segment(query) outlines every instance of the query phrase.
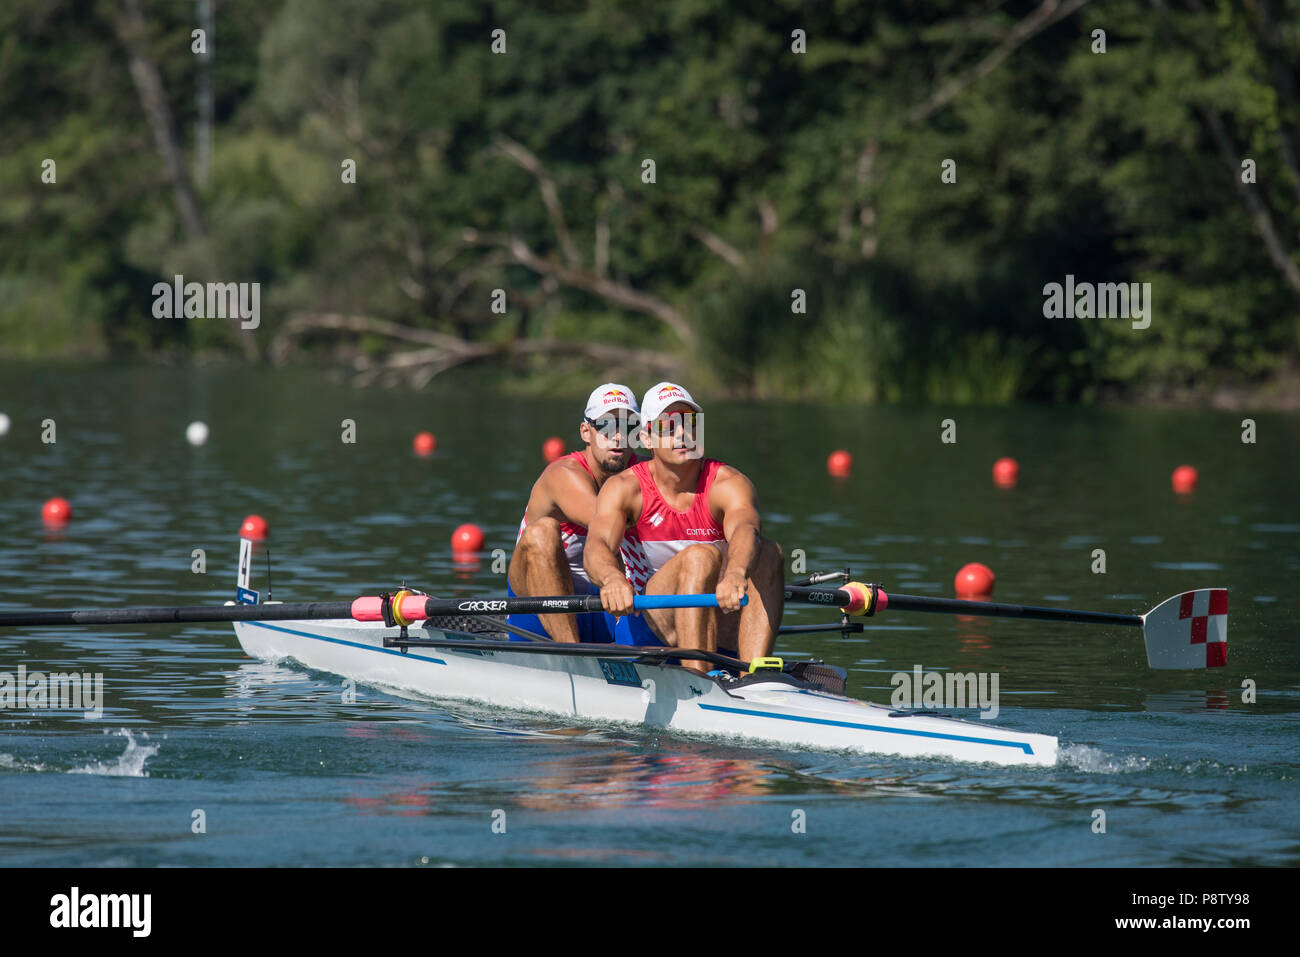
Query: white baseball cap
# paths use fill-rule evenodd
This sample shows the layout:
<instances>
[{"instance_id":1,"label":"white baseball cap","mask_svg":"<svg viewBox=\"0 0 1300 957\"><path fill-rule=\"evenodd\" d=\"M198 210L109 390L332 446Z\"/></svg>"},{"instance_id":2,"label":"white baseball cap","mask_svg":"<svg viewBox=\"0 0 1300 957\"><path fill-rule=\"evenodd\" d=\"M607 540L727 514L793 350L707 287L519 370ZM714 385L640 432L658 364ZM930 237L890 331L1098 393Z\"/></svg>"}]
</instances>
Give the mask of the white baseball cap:
<instances>
[{"instance_id":1,"label":"white baseball cap","mask_svg":"<svg viewBox=\"0 0 1300 957\"><path fill-rule=\"evenodd\" d=\"M646 392L642 401L642 422L651 423L658 418L666 408L675 403L685 403L698 412L702 410L685 389L679 385L665 381L653 386Z\"/></svg>"},{"instance_id":2,"label":"white baseball cap","mask_svg":"<svg viewBox=\"0 0 1300 957\"><path fill-rule=\"evenodd\" d=\"M611 382L599 386L589 395L584 414L588 420L596 420L608 412L622 409L639 414L639 409L634 392L628 386Z\"/></svg>"}]
</instances>

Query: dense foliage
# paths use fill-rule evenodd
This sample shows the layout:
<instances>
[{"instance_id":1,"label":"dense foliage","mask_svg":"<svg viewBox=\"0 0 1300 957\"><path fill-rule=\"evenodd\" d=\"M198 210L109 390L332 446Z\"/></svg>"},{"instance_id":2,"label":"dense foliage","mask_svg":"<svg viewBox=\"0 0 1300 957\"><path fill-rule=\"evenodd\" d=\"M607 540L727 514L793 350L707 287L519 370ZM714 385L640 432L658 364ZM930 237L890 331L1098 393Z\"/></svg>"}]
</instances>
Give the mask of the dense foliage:
<instances>
[{"instance_id":1,"label":"dense foliage","mask_svg":"<svg viewBox=\"0 0 1300 957\"><path fill-rule=\"evenodd\" d=\"M195 178L196 91L205 64L193 51L194 5L133 0L7 0L0 18L0 353L12 356L211 352L254 362L347 343L358 368L427 377L463 362L522 370L539 383L575 370L666 371L742 393L856 400L1092 399L1109 391L1134 395L1269 378L1296 361L1300 313L1300 3L1295 0L915 0L588 2L437 0L217 1L210 73L215 118L210 176ZM178 273L193 281L261 282L261 327L243 336L232 321L155 319L151 286ZM1151 320L1044 318L1044 284L1077 281L1151 283ZM44 160L55 160L57 181L42 182ZM344 161L356 161L356 183L344 182Z\"/></svg>"}]
</instances>

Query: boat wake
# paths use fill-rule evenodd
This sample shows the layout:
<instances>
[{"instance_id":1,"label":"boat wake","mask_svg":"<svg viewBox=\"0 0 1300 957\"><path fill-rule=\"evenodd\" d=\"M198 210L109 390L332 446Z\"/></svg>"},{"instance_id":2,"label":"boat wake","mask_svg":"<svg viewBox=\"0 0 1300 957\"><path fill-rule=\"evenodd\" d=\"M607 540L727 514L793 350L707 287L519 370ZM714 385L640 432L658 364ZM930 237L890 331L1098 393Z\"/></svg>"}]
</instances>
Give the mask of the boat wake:
<instances>
[{"instance_id":1,"label":"boat wake","mask_svg":"<svg viewBox=\"0 0 1300 957\"><path fill-rule=\"evenodd\" d=\"M42 771L47 770L47 766L36 762L28 762L17 759L14 755L6 753L0 753L0 769L4 770L23 771Z\"/></svg>"},{"instance_id":2,"label":"boat wake","mask_svg":"<svg viewBox=\"0 0 1300 957\"><path fill-rule=\"evenodd\" d=\"M1110 754L1094 746L1079 744L1061 746L1058 752L1058 763L1062 766L1087 773L1121 773L1146 770L1151 766L1151 760L1145 757L1136 755L1119 756Z\"/></svg>"},{"instance_id":3,"label":"boat wake","mask_svg":"<svg viewBox=\"0 0 1300 957\"><path fill-rule=\"evenodd\" d=\"M81 767L72 769L67 773L122 777L149 777L148 773L144 768L146 761L158 752L160 744L143 744L138 741L129 729L124 728L115 733L126 738L127 744L125 751L113 762L97 762ZM141 737L147 741L148 734L141 731Z\"/></svg>"},{"instance_id":4,"label":"boat wake","mask_svg":"<svg viewBox=\"0 0 1300 957\"><path fill-rule=\"evenodd\" d=\"M123 728L116 732L105 731L104 734L115 734L126 739L127 744L123 753L113 761L97 762L68 769L61 773L94 775L116 777L149 777L145 765L148 759L159 752L160 745L138 742L130 730ZM0 753L0 771L32 772L61 771L62 769L36 761L23 760L10 753ZM149 735L141 731L140 736L145 742Z\"/></svg>"}]
</instances>

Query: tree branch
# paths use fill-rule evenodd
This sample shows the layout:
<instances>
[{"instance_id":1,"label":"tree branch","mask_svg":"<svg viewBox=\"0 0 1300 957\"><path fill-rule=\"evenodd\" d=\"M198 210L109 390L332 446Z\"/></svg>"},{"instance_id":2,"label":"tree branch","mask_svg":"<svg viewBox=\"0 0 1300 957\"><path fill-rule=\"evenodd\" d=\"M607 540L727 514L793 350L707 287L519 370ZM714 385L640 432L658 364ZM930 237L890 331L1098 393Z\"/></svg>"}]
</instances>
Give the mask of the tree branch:
<instances>
[{"instance_id":1,"label":"tree branch","mask_svg":"<svg viewBox=\"0 0 1300 957\"><path fill-rule=\"evenodd\" d=\"M747 268L747 261L742 253L719 236L703 226L693 225L690 229L691 234L707 248L739 271L744 272Z\"/></svg>"},{"instance_id":2,"label":"tree branch","mask_svg":"<svg viewBox=\"0 0 1300 957\"><path fill-rule=\"evenodd\" d=\"M693 344L696 340L695 334L680 311L664 301L625 284L580 269L570 268L541 257L520 238L512 235L483 234L473 229L467 229L462 232L463 241L473 245L494 246L507 251L514 261L539 275L552 277L566 285L589 292L617 305L654 317L669 326L685 344Z\"/></svg>"},{"instance_id":3,"label":"tree branch","mask_svg":"<svg viewBox=\"0 0 1300 957\"><path fill-rule=\"evenodd\" d=\"M965 89L993 71L1017 48L1049 26L1068 16L1086 4L1090 0L1068 0L1062 5L1060 0L1044 0L1040 7L1015 25L999 45L989 54L972 68L943 84L921 103L911 109L905 118L908 124L922 121L948 104Z\"/></svg>"},{"instance_id":4,"label":"tree branch","mask_svg":"<svg viewBox=\"0 0 1300 957\"><path fill-rule=\"evenodd\" d=\"M400 341L420 344L424 347L396 352L380 360L360 356L353 365L359 371L353 383L359 386L369 385L380 377L405 374L416 387L422 387L441 372L470 362L486 360L505 360L533 355L562 355L590 360L609 367L611 373L628 368L640 368L666 377L678 367L677 358L654 350L634 349L594 342L575 342L549 339L500 342L473 342L430 330L419 329L374 317L325 313L311 314L296 314L282 329L273 346L273 354L280 363L288 358L297 340L316 332L339 332L360 335L380 335Z\"/></svg>"},{"instance_id":5,"label":"tree branch","mask_svg":"<svg viewBox=\"0 0 1300 957\"><path fill-rule=\"evenodd\" d=\"M1271 0L1256 0L1246 7L1254 6L1257 16L1251 18L1264 61L1268 66L1278 101L1278 133L1282 160L1290 175L1291 185L1297 201L1300 205L1300 133L1297 129L1295 120L1300 114L1300 98L1297 94L1296 81L1280 42L1281 29L1273 10Z\"/></svg>"},{"instance_id":6,"label":"tree branch","mask_svg":"<svg viewBox=\"0 0 1300 957\"><path fill-rule=\"evenodd\" d=\"M1211 109L1198 108L1225 163L1243 201L1255 222L1269 258L1295 293L1300 294L1300 270L1292 257L1285 248L1268 209L1257 188L1241 181L1240 157L1231 140L1219 115Z\"/></svg>"},{"instance_id":7,"label":"tree branch","mask_svg":"<svg viewBox=\"0 0 1300 957\"><path fill-rule=\"evenodd\" d=\"M538 157L521 144L499 133L493 140L497 148L522 168L534 176L538 183L543 201L555 231L564 260L572 268L581 268L582 262L567 227L555 184Z\"/></svg>"},{"instance_id":8,"label":"tree branch","mask_svg":"<svg viewBox=\"0 0 1300 957\"><path fill-rule=\"evenodd\" d=\"M107 7L114 31L128 56L128 67L167 180L171 186L178 217L190 242L201 243L207 239L207 231L198 200L188 173L159 70L147 47L149 28L141 12L138 0L119 0ZM261 354L254 331L235 329L235 339L247 360L260 361ZM216 272L215 258L210 247L205 245L200 248L208 268Z\"/></svg>"},{"instance_id":9,"label":"tree branch","mask_svg":"<svg viewBox=\"0 0 1300 957\"><path fill-rule=\"evenodd\" d=\"M479 259L476 263L457 274L455 278L444 290L439 300L439 313L450 314L455 303L475 281L479 274L512 262L511 256L503 252L495 252Z\"/></svg>"},{"instance_id":10,"label":"tree branch","mask_svg":"<svg viewBox=\"0 0 1300 957\"><path fill-rule=\"evenodd\" d=\"M377 318L333 313L299 313L294 315L281 327L272 343L270 351L272 360L278 364L284 363L298 340L316 332L326 331L362 334L376 334L400 340L443 349L454 349L465 344L464 339L431 330L421 329Z\"/></svg>"},{"instance_id":11,"label":"tree branch","mask_svg":"<svg viewBox=\"0 0 1300 957\"><path fill-rule=\"evenodd\" d=\"M206 228L183 159L181 149L175 137L173 121L157 66L146 50L147 26L140 11L138 0L121 0L121 7L112 7L114 30L128 55L129 71L154 138L155 147L163 164L166 176L172 188L179 216L188 237L193 241L206 237Z\"/></svg>"}]
</instances>

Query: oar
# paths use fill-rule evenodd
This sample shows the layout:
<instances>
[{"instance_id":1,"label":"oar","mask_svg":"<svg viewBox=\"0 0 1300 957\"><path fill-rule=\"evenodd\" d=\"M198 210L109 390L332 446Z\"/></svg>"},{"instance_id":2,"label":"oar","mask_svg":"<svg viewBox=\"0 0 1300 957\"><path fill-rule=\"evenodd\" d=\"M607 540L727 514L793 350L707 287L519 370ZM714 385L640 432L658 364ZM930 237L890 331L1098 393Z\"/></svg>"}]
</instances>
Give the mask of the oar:
<instances>
[{"instance_id":1,"label":"oar","mask_svg":"<svg viewBox=\"0 0 1300 957\"><path fill-rule=\"evenodd\" d=\"M837 607L849 614L870 615L886 610L1025 618L1038 620L1137 627L1142 630L1151 669L1175 670L1226 666L1227 640L1227 589L1216 588L1192 590L1169 598L1141 616L1002 603L886 593L879 585L849 582L838 588L795 585L785 586L785 601Z\"/></svg>"},{"instance_id":2,"label":"oar","mask_svg":"<svg viewBox=\"0 0 1300 957\"><path fill-rule=\"evenodd\" d=\"M384 621L393 625L406 625L432 616L463 615L536 614L602 612L599 594L535 597L440 599L405 591L390 595L361 597L352 601L119 608L81 610L0 612L0 626L31 626L334 619L354 619L360 621ZM634 610L688 607L718 607L716 594L693 594L685 595L634 595Z\"/></svg>"}]
</instances>

